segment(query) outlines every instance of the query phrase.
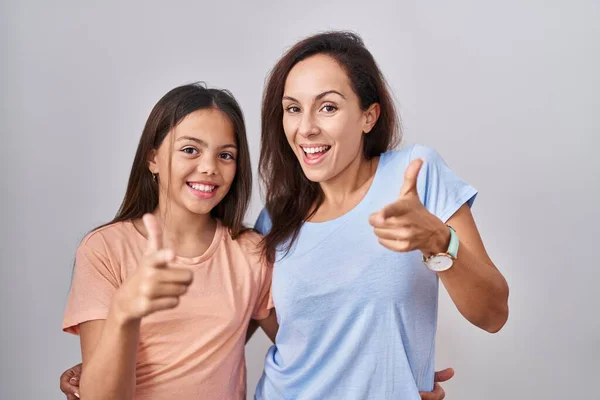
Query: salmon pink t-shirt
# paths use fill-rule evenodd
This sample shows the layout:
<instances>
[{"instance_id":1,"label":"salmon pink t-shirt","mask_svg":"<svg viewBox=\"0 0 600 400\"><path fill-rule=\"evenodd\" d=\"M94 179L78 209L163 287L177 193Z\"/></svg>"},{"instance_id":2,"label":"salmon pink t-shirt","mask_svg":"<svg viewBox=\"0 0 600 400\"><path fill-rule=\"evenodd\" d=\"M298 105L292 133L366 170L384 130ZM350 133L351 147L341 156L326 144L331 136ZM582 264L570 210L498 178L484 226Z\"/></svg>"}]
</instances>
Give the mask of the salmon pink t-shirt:
<instances>
[{"instance_id":1,"label":"salmon pink t-shirt","mask_svg":"<svg viewBox=\"0 0 600 400\"><path fill-rule=\"evenodd\" d=\"M176 257L173 266L188 268L194 272L194 279L187 293L180 298L180 303L175 309L156 312L142 319L137 357L135 399L244 399L246 394L245 337L250 319L263 320L268 314L272 268L262 262L258 245L261 238L256 232L250 231L233 240L224 226L219 222L212 242L204 254L193 258ZM93 320L106 319L114 293L135 270L147 244L147 240L130 221L112 224L94 231L83 240L77 251L73 280L63 322L63 331L75 334L79 334L79 324Z\"/></svg>"}]
</instances>

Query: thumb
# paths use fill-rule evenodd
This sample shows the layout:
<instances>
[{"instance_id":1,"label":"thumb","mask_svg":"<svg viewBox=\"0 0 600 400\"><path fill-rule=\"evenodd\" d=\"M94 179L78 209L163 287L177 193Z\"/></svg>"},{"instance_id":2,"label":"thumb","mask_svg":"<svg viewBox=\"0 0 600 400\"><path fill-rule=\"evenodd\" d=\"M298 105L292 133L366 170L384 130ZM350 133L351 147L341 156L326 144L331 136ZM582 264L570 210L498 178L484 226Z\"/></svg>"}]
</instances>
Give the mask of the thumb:
<instances>
[{"instance_id":1,"label":"thumb","mask_svg":"<svg viewBox=\"0 0 600 400\"><path fill-rule=\"evenodd\" d=\"M160 225L156 217L152 214L148 213L143 216L143 222L146 229L148 238L147 249L148 251L155 252L163 248L162 237L162 230Z\"/></svg>"},{"instance_id":2,"label":"thumb","mask_svg":"<svg viewBox=\"0 0 600 400\"><path fill-rule=\"evenodd\" d=\"M60 389L66 396L68 400L74 400L79 398L79 376L73 376L69 377L70 374L66 376L64 372L60 380Z\"/></svg>"},{"instance_id":3,"label":"thumb","mask_svg":"<svg viewBox=\"0 0 600 400\"><path fill-rule=\"evenodd\" d=\"M411 162L408 166L405 171L404 177L404 181L400 193L400 197L404 197L411 194L418 195L417 190L417 178L423 164L423 159L416 159Z\"/></svg>"},{"instance_id":4,"label":"thumb","mask_svg":"<svg viewBox=\"0 0 600 400\"><path fill-rule=\"evenodd\" d=\"M454 370L451 368L446 368L446 369L439 371L435 372L434 378L434 382L445 382L451 379L454 375Z\"/></svg>"},{"instance_id":5,"label":"thumb","mask_svg":"<svg viewBox=\"0 0 600 400\"><path fill-rule=\"evenodd\" d=\"M168 263L174 260L175 256L172 250L168 249L161 249L154 253L147 259L148 263L147 265L156 268L163 268L168 266Z\"/></svg>"}]
</instances>

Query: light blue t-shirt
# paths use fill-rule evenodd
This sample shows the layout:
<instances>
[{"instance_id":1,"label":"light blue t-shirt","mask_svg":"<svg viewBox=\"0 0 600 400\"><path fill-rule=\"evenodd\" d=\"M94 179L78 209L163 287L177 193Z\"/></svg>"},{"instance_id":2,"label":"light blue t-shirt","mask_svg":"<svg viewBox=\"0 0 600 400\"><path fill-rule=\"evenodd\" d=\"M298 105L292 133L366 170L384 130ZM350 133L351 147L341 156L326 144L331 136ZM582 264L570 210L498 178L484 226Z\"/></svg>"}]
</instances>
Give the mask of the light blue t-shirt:
<instances>
[{"instance_id":1,"label":"light blue t-shirt","mask_svg":"<svg viewBox=\"0 0 600 400\"><path fill-rule=\"evenodd\" d=\"M438 291L438 276L423 266L421 252L397 253L380 245L368 221L370 215L398 198L405 170L410 161L419 157L425 160L418 179L417 186L421 201L428 210L445 222L465 203L473 204L477 191L456 176L435 151L423 146L416 145L407 148L382 154L373 182L362 201L353 209L337 219L320 223L304 222L297 241L288 254L278 253L273 275L272 295L280 326L275 343L267 353L264 372L257 387L255 397L260 400L383 399L420 400L419 391L431 391L433 387ZM271 225L268 214L263 209L255 228L266 234Z\"/></svg>"}]
</instances>

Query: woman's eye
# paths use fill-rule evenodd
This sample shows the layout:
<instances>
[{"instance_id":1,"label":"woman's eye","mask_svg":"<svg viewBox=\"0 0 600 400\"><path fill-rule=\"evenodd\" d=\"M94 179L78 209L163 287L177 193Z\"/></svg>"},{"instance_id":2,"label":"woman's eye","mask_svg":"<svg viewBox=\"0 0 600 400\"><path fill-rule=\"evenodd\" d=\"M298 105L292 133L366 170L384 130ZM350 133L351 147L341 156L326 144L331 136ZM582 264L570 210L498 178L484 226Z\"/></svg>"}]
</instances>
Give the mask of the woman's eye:
<instances>
[{"instance_id":1,"label":"woman's eye","mask_svg":"<svg viewBox=\"0 0 600 400\"><path fill-rule=\"evenodd\" d=\"M287 111L291 113L298 113L300 110L300 108L296 106L290 106L286 108Z\"/></svg>"},{"instance_id":2,"label":"woman's eye","mask_svg":"<svg viewBox=\"0 0 600 400\"><path fill-rule=\"evenodd\" d=\"M192 147L187 147L182 149L183 152L190 155L193 155L198 153L197 149L196 149Z\"/></svg>"},{"instance_id":3,"label":"woman's eye","mask_svg":"<svg viewBox=\"0 0 600 400\"><path fill-rule=\"evenodd\" d=\"M222 153L221 152L220 157L227 160L233 160L236 158L230 153Z\"/></svg>"},{"instance_id":4,"label":"woman's eye","mask_svg":"<svg viewBox=\"0 0 600 400\"><path fill-rule=\"evenodd\" d=\"M327 104L322 107L322 111L323 110L328 113L331 113L337 110L337 107L333 106L334 105Z\"/></svg>"}]
</instances>

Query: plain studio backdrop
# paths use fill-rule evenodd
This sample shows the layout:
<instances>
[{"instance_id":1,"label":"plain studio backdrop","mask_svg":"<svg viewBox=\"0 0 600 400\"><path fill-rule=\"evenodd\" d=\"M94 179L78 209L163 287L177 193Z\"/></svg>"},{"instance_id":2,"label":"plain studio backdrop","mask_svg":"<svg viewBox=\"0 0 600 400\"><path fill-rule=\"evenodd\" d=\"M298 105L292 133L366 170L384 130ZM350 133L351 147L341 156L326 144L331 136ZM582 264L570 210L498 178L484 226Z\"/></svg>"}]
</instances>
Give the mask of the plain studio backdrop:
<instances>
[{"instance_id":1,"label":"plain studio backdrop","mask_svg":"<svg viewBox=\"0 0 600 400\"><path fill-rule=\"evenodd\" d=\"M285 49L304 36L327 29L351 29L361 34L389 81L402 117L406 144L418 142L436 148L454 171L481 191L473 211L488 250L510 284L510 319L502 331L494 336L479 330L462 318L441 286L436 367L454 366L457 376L444 386L450 399L597 399L596 379L600 370L600 314L597 310L600 234L600 162L597 155L600 142L600 4L597 0L551 1L416 1L350 2L345 0L268 2L264 1L97 2L4 0L0 6L1 94L0 112L2 180L0 337L1 343L0 399L62 399L57 383L61 371L80 361L79 338L61 332L61 322L71 277L74 252L82 236L93 227L111 219L120 204L138 139L151 108L162 95L177 85L200 80L232 91L244 108L254 169L259 158L260 104L265 75ZM252 396L269 343L260 331L247 346L248 392ZM251 225L263 204L256 184L248 221Z\"/></svg>"}]
</instances>

